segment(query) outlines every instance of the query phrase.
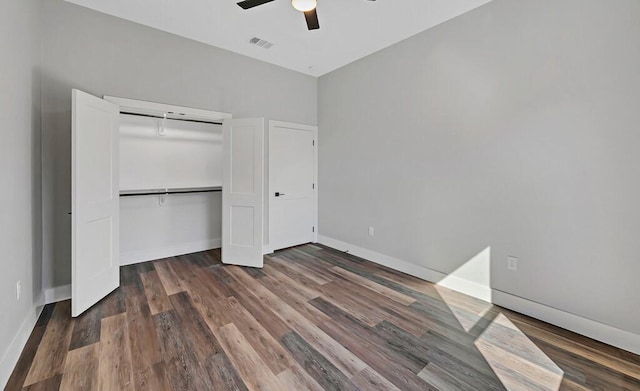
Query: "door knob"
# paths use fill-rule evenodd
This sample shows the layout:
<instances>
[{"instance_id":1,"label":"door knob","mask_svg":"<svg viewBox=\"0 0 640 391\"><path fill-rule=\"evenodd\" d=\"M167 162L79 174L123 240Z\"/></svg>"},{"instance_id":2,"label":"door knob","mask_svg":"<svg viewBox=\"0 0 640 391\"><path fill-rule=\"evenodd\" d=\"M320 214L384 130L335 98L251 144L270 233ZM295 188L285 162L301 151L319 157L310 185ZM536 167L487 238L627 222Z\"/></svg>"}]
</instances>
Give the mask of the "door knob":
<instances>
[{"instance_id":1,"label":"door knob","mask_svg":"<svg viewBox=\"0 0 640 391\"><path fill-rule=\"evenodd\" d=\"M283 196L285 195L284 193L276 192L275 193L275 197Z\"/></svg>"}]
</instances>

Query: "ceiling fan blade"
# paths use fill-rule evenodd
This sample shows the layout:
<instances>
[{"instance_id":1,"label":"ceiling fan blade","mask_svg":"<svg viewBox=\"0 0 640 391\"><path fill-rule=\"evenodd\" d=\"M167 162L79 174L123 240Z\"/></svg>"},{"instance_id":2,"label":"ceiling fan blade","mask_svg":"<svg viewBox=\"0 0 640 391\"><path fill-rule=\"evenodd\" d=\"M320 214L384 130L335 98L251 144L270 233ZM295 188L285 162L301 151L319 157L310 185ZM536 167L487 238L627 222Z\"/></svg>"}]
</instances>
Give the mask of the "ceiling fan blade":
<instances>
[{"instance_id":1,"label":"ceiling fan blade","mask_svg":"<svg viewBox=\"0 0 640 391\"><path fill-rule=\"evenodd\" d=\"M313 9L313 10L305 12L304 13L306 21L308 28L308 30L314 30L319 29L319 23L317 14L316 9Z\"/></svg>"},{"instance_id":2,"label":"ceiling fan blade","mask_svg":"<svg viewBox=\"0 0 640 391\"><path fill-rule=\"evenodd\" d=\"M268 3L275 0L247 0L236 3L242 8L246 10L260 5Z\"/></svg>"}]
</instances>

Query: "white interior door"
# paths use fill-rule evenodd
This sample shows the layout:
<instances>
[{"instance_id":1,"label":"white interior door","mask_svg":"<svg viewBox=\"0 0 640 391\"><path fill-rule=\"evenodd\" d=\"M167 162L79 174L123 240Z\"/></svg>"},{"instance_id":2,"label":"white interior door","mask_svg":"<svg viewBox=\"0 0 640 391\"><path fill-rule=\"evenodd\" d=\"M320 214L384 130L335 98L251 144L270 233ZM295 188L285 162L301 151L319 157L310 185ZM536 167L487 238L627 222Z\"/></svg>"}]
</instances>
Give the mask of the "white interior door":
<instances>
[{"instance_id":1,"label":"white interior door","mask_svg":"<svg viewBox=\"0 0 640 391\"><path fill-rule=\"evenodd\" d=\"M269 131L269 240L273 250L294 246L314 241L315 231L315 127L283 123L272 121Z\"/></svg>"},{"instance_id":2,"label":"white interior door","mask_svg":"<svg viewBox=\"0 0 640 391\"><path fill-rule=\"evenodd\" d=\"M223 168L223 195L222 204L223 208L222 245L222 263L256 267L263 267L263 231L264 171L264 119L232 119L224 121L223 128L224 145L223 150L224 161Z\"/></svg>"},{"instance_id":3,"label":"white interior door","mask_svg":"<svg viewBox=\"0 0 640 391\"><path fill-rule=\"evenodd\" d=\"M119 171L118 167L119 129L119 110L117 105L74 89L72 95L72 316L76 317L96 303L119 286Z\"/></svg>"}]
</instances>

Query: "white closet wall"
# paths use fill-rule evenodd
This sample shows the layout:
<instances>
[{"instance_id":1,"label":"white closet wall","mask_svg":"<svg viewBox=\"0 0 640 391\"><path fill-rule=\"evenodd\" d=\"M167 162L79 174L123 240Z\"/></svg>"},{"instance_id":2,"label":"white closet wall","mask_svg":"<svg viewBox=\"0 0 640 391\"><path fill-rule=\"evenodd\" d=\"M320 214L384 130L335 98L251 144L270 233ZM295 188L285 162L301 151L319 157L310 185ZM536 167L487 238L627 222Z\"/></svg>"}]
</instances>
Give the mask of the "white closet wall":
<instances>
[{"instance_id":1,"label":"white closet wall","mask_svg":"<svg viewBox=\"0 0 640 391\"><path fill-rule=\"evenodd\" d=\"M124 192L148 190L222 187L222 130L221 125L120 114L120 190ZM121 264L128 264L221 247L221 192L120 197L120 254Z\"/></svg>"},{"instance_id":2,"label":"white closet wall","mask_svg":"<svg viewBox=\"0 0 640 391\"><path fill-rule=\"evenodd\" d=\"M221 193L198 193L194 194L179 194L166 196L165 204L160 205L160 196L123 197L120 201L120 257L122 265L163 258L175 255L195 252L221 247L221 214L222 210L221 199Z\"/></svg>"},{"instance_id":3,"label":"white closet wall","mask_svg":"<svg viewBox=\"0 0 640 391\"><path fill-rule=\"evenodd\" d=\"M167 119L162 119L121 114L120 119L120 191L147 189L214 187L222 186L222 125Z\"/></svg>"}]
</instances>

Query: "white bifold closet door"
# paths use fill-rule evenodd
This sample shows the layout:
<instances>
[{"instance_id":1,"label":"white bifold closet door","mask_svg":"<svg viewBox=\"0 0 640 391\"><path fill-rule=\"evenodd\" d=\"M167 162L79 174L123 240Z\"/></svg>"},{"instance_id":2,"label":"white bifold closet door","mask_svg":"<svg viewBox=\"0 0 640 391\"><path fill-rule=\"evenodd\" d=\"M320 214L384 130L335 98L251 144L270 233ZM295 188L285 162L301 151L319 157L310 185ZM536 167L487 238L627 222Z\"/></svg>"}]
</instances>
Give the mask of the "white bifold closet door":
<instances>
[{"instance_id":1,"label":"white bifold closet door","mask_svg":"<svg viewBox=\"0 0 640 391\"><path fill-rule=\"evenodd\" d=\"M223 208L222 243L222 263L254 267L263 267L263 227L264 175L264 119L232 119L224 120L223 127L223 193L222 204Z\"/></svg>"},{"instance_id":2,"label":"white bifold closet door","mask_svg":"<svg viewBox=\"0 0 640 391\"><path fill-rule=\"evenodd\" d=\"M119 155L119 106L77 90L72 90L72 316L76 317L98 302L119 286Z\"/></svg>"}]
</instances>

